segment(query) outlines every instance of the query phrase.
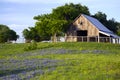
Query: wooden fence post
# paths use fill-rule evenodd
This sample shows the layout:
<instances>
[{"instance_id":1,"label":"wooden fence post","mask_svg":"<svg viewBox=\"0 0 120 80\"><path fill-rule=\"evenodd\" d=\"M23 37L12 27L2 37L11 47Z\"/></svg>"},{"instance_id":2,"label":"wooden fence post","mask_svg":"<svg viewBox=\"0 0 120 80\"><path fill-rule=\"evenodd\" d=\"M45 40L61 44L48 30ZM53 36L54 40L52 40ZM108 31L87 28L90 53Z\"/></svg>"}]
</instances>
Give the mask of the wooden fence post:
<instances>
[{"instance_id":1,"label":"wooden fence post","mask_svg":"<svg viewBox=\"0 0 120 80\"><path fill-rule=\"evenodd\" d=\"M98 35L98 44L100 41L100 37Z\"/></svg>"}]
</instances>

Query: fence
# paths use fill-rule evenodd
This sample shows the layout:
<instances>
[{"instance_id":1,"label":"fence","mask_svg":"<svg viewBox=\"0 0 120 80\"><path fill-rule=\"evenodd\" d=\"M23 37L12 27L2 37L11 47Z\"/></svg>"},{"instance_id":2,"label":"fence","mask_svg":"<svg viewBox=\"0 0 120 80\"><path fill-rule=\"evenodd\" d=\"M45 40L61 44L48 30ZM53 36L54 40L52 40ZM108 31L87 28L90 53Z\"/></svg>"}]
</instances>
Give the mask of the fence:
<instances>
[{"instance_id":1,"label":"fence","mask_svg":"<svg viewBox=\"0 0 120 80\"><path fill-rule=\"evenodd\" d=\"M100 42L113 43L120 43L120 38L104 37L99 37L95 36L97 37L84 36L68 36L64 37L64 41L62 36L62 39L64 42ZM59 41L57 42L61 41L61 38L59 37L58 36L56 40Z\"/></svg>"}]
</instances>

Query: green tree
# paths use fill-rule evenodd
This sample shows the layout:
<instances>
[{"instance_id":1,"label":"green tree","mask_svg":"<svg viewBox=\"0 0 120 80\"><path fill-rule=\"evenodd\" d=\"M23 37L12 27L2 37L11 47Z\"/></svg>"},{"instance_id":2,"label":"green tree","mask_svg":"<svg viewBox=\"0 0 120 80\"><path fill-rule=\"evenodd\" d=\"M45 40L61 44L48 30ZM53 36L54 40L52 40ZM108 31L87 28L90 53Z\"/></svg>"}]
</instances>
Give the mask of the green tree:
<instances>
[{"instance_id":1,"label":"green tree","mask_svg":"<svg viewBox=\"0 0 120 80\"><path fill-rule=\"evenodd\" d=\"M71 21L69 20L73 21L78 15L82 13L83 14L91 15L90 14L89 9L85 6L80 5L82 4L77 4L69 3L71 4L66 4L62 6L56 7L58 8L53 9L52 14L52 16L56 19L64 20Z\"/></svg>"},{"instance_id":2,"label":"green tree","mask_svg":"<svg viewBox=\"0 0 120 80\"><path fill-rule=\"evenodd\" d=\"M115 33L117 33L117 27L118 25L114 18L113 18L109 20L108 19L106 27Z\"/></svg>"},{"instance_id":3,"label":"green tree","mask_svg":"<svg viewBox=\"0 0 120 80\"><path fill-rule=\"evenodd\" d=\"M38 30L37 29L33 27L29 27L30 31L31 39L38 42L40 40L40 36L38 34Z\"/></svg>"},{"instance_id":4,"label":"green tree","mask_svg":"<svg viewBox=\"0 0 120 80\"><path fill-rule=\"evenodd\" d=\"M49 22L49 20L48 19L44 19L42 22L38 22L35 27L37 28L35 29L37 29L40 36L41 36L41 40L50 40L51 36L50 27L48 26Z\"/></svg>"},{"instance_id":5,"label":"green tree","mask_svg":"<svg viewBox=\"0 0 120 80\"><path fill-rule=\"evenodd\" d=\"M117 33L120 37L120 23L118 21L117 24Z\"/></svg>"},{"instance_id":6,"label":"green tree","mask_svg":"<svg viewBox=\"0 0 120 80\"><path fill-rule=\"evenodd\" d=\"M26 42L31 42L31 40L37 41L37 43L40 39L40 36L39 36L37 31L36 28L32 27L27 28L29 29L24 29L23 31L23 35L26 40Z\"/></svg>"},{"instance_id":7,"label":"green tree","mask_svg":"<svg viewBox=\"0 0 120 80\"><path fill-rule=\"evenodd\" d=\"M31 40L31 38L30 31L28 29L24 29L23 31L23 35L26 40Z\"/></svg>"},{"instance_id":8,"label":"green tree","mask_svg":"<svg viewBox=\"0 0 120 80\"><path fill-rule=\"evenodd\" d=\"M53 37L53 42L56 42L56 36L60 34L62 33L60 32L64 32L65 28L67 25L67 21L65 20L50 20L49 24L47 25L50 27L50 31Z\"/></svg>"},{"instance_id":9,"label":"green tree","mask_svg":"<svg viewBox=\"0 0 120 80\"><path fill-rule=\"evenodd\" d=\"M20 38L19 37L14 30L9 29L9 27L5 25L1 24L0 25L0 43L3 43L9 41L14 41L12 40L16 41L18 39L16 38Z\"/></svg>"},{"instance_id":10,"label":"green tree","mask_svg":"<svg viewBox=\"0 0 120 80\"><path fill-rule=\"evenodd\" d=\"M51 18L51 14L45 14L43 15L39 15L34 17L35 20L37 20L35 24L35 29L37 30L38 34L40 37L40 41L45 40L50 40L51 36L50 27L49 28L48 24L50 21L52 17Z\"/></svg>"},{"instance_id":11,"label":"green tree","mask_svg":"<svg viewBox=\"0 0 120 80\"><path fill-rule=\"evenodd\" d=\"M42 40L49 40L51 37L52 35L54 39L53 40L55 41L56 36L60 34L62 31L63 33L63 29L64 31L67 24L67 21L65 20L61 20L51 19L47 19L47 18L39 22L36 22L36 26L35 27L37 31L38 29L38 34L39 34Z\"/></svg>"},{"instance_id":12,"label":"green tree","mask_svg":"<svg viewBox=\"0 0 120 80\"><path fill-rule=\"evenodd\" d=\"M9 30L8 33L8 37L10 41L13 40L15 40L16 42L17 38L19 38L19 35L16 35L16 32L13 30Z\"/></svg>"}]
</instances>

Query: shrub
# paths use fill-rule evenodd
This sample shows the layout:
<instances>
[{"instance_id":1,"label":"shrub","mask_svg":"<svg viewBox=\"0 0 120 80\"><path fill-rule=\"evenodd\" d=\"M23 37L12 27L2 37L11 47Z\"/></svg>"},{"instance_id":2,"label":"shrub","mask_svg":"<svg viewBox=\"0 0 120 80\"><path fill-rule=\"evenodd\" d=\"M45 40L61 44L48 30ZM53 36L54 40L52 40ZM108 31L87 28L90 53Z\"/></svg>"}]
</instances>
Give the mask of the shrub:
<instances>
[{"instance_id":1,"label":"shrub","mask_svg":"<svg viewBox=\"0 0 120 80\"><path fill-rule=\"evenodd\" d=\"M28 46L23 49L26 51L28 51L37 49L37 43L34 41L30 43L29 44Z\"/></svg>"}]
</instances>

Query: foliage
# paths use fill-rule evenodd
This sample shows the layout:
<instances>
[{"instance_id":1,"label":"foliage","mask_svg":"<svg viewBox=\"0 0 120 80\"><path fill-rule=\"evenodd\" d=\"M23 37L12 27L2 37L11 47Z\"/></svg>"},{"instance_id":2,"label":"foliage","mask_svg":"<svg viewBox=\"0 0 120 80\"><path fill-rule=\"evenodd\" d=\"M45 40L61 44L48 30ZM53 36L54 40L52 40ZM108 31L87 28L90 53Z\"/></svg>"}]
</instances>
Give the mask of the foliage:
<instances>
[{"instance_id":1,"label":"foliage","mask_svg":"<svg viewBox=\"0 0 120 80\"><path fill-rule=\"evenodd\" d=\"M31 44L30 42L28 46L24 48L25 51L29 51L37 49L37 43L34 41L33 40Z\"/></svg>"},{"instance_id":2,"label":"foliage","mask_svg":"<svg viewBox=\"0 0 120 80\"><path fill-rule=\"evenodd\" d=\"M51 35L50 31L50 27L48 26L49 22L49 20L48 19L44 19L44 20L36 22L35 28L38 30L38 34L40 35L41 40L50 40Z\"/></svg>"},{"instance_id":3,"label":"foliage","mask_svg":"<svg viewBox=\"0 0 120 80\"><path fill-rule=\"evenodd\" d=\"M60 6L55 9L54 10L53 8L52 15L55 19L65 20L69 21L73 21L78 15L82 13L83 14L91 15L90 14L89 9L87 7L80 4L76 4L70 3L71 4L66 4L62 6Z\"/></svg>"},{"instance_id":4,"label":"foliage","mask_svg":"<svg viewBox=\"0 0 120 80\"><path fill-rule=\"evenodd\" d=\"M23 31L23 35L26 40L26 42L31 42L31 40L38 41L40 40L40 36L38 34L36 29L32 27L29 27L29 29L24 29Z\"/></svg>"},{"instance_id":5,"label":"foliage","mask_svg":"<svg viewBox=\"0 0 120 80\"><path fill-rule=\"evenodd\" d=\"M25 39L31 39L30 32L28 29L24 29L23 31L23 35Z\"/></svg>"},{"instance_id":6,"label":"foliage","mask_svg":"<svg viewBox=\"0 0 120 80\"><path fill-rule=\"evenodd\" d=\"M9 28L8 26L0 24L0 43L5 43L3 42L11 41L15 40L16 41L18 37L19 39L19 37L16 33L16 32L10 29Z\"/></svg>"},{"instance_id":7,"label":"foliage","mask_svg":"<svg viewBox=\"0 0 120 80\"><path fill-rule=\"evenodd\" d=\"M56 36L65 30L65 29L67 25L67 21L63 20L52 20L54 21L50 21L48 25L48 26L52 28L50 28L51 33L53 36L53 42L56 42Z\"/></svg>"},{"instance_id":8,"label":"foliage","mask_svg":"<svg viewBox=\"0 0 120 80\"><path fill-rule=\"evenodd\" d=\"M27 43L25 44L0 44L0 80L9 80L7 79L15 80L13 79L22 80L27 80L25 79L34 80L81 80L119 80L120 76L120 45L116 44L111 44L105 43L107 44L101 43L38 43L38 45L37 47L41 50L28 51L30 52L23 51L23 46L25 47L29 44Z\"/></svg>"},{"instance_id":9,"label":"foliage","mask_svg":"<svg viewBox=\"0 0 120 80\"><path fill-rule=\"evenodd\" d=\"M65 30L67 26L67 21L66 20L62 20L52 19L44 18L44 16L42 17L41 15L41 20L43 21L36 22L36 26L35 27L38 31L39 35L41 36L42 40L49 40L51 37L52 36L54 35L55 36L59 34ZM50 16L50 15L49 14L49 16ZM39 15L39 17L40 17L40 16Z\"/></svg>"}]
</instances>

